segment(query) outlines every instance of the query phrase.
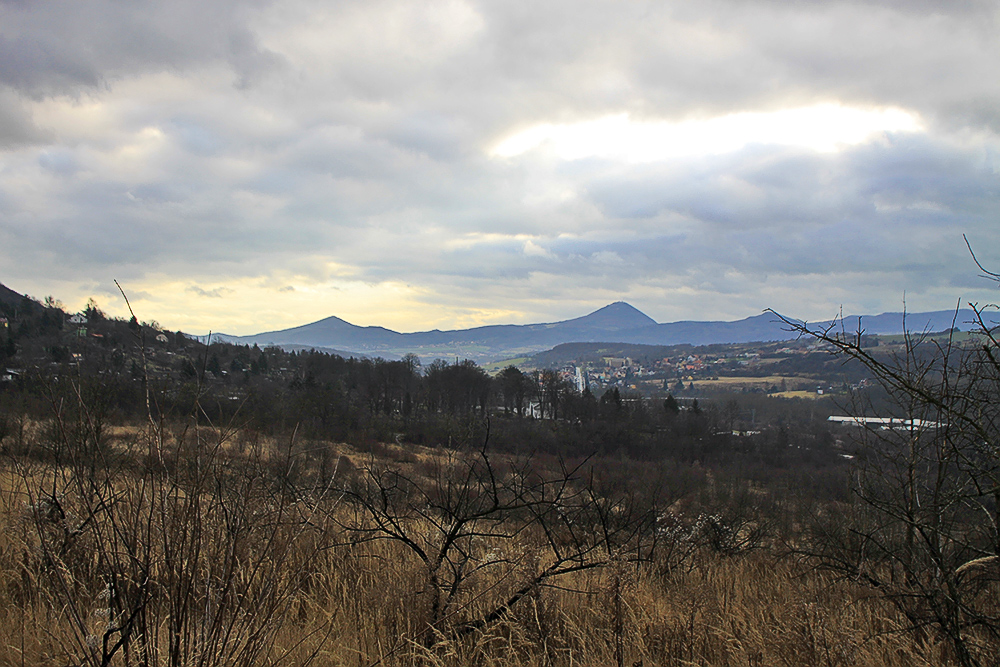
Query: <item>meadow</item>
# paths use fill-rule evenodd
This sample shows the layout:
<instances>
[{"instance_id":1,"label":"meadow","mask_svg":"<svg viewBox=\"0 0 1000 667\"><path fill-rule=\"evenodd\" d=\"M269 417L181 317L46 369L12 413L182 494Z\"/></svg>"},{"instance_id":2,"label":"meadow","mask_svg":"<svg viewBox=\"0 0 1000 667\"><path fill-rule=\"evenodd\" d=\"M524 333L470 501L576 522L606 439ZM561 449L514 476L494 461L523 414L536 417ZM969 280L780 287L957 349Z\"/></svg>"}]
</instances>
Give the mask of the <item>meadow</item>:
<instances>
[{"instance_id":1,"label":"meadow","mask_svg":"<svg viewBox=\"0 0 1000 667\"><path fill-rule=\"evenodd\" d=\"M393 443L363 451L342 443L268 438L252 432L182 422L134 424L94 434L84 418L75 423L24 420L6 441L0 498L0 663L14 665L593 665L958 665L948 640L928 627L916 627L900 608L867 587L817 566L802 550L809 532L801 522L836 509L729 485L709 473L687 489L654 465L609 459L571 461L489 454L486 448L458 451ZM982 632L973 645L984 665L997 642Z\"/></svg>"}]
</instances>

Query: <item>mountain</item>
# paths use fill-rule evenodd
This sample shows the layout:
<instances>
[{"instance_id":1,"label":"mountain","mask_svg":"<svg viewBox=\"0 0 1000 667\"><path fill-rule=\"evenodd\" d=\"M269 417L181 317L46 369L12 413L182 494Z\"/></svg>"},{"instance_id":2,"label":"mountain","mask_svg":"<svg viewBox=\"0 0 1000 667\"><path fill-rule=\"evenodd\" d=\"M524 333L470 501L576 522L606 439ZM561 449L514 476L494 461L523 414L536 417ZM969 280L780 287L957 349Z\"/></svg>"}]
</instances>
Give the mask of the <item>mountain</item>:
<instances>
[{"instance_id":1,"label":"mountain","mask_svg":"<svg viewBox=\"0 0 1000 667\"><path fill-rule=\"evenodd\" d=\"M660 324L630 332L627 340L615 341L621 342L662 345L690 344L701 345L785 340L795 338L795 334L789 331L790 326L770 312L736 321L685 321ZM903 333L904 313L896 312L870 316L845 316L842 321L829 320L810 324L811 328L826 328L832 326L849 334L856 334L860 327L865 334L887 335ZM941 331L955 327L965 331L972 329L973 311L961 310L956 320L956 311L938 311L905 314L906 330L913 332L928 332Z\"/></svg>"},{"instance_id":2,"label":"mountain","mask_svg":"<svg viewBox=\"0 0 1000 667\"><path fill-rule=\"evenodd\" d=\"M296 345L306 346L347 348L351 350L370 349L380 349L403 343L407 334L398 333L381 327L361 327L332 316L316 322L284 330L267 332L249 336L231 336L224 334L215 334L215 338L243 344Z\"/></svg>"},{"instance_id":3,"label":"mountain","mask_svg":"<svg viewBox=\"0 0 1000 667\"><path fill-rule=\"evenodd\" d=\"M397 359L412 352L425 361L437 358L467 358L480 362L493 361L534 354L567 343L614 343L656 345L700 345L788 340L797 337L777 315L766 313L735 321L686 321L659 323L626 302L615 302L581 317L558 322L522 325L494 325L458 330L401 333L379 326L358 326L334 316L293 328L245 336L214 334L212 339L241 344L273 345L295 350L315 349L347 356L378 356L389 359ZM940 331L954 327L966 331L975 328L972 310L953 311L949 310L906 314L905 325L909 331ZM836 325L852 335L861 326L866 334L902 334L905 314L898 312L869 316L848 316ZM0 304L6 309L20 306L24 297L0 283ZM812 325L819 328L832 326L833 319Z\"/></svg>"},{"instance_id":4,"label":"mountain","mask_svg":"<svg viewBox=\"0 0 1000 667\"><path fill-rule=\"evenodd\" d=\"M624 332L657 325L654 320L627 303L617 302L582 317L559 322L524 325L492 325L461 330L436 330L406 334L379 327L359 327L336 317L329 317L313 323L289 329L246 336L217 335L218 339L241 344L292 346L335 347L363 354L400 354L413 353L424 359L458 356L478 360L492 359L536 352L569 341L596 342L619 337Z\"/></svg>"},{"instance_id":5,"label":"mountain","mask_svg":"<svg viewBox=\"0 0 1000 667\"><path fill-rule=\"evenodd\" d=\"M337 317L331 317L293 328L245 336L213 334L213 339L240 344L275 345L291 350L314 349L344 356L398 358L411 353L426 361L438 358L467 358L479 362L495 361L534 354L567 343L613 343L655 345L700 345L788 340L797 337L777 315L766 313L735 321L686 321L659 323L626 302L615 302L581 317L557 322L522 325L494 325L458 330L401 333L379 326L357 326ZM956 317L954 310L906 314L906 328L911 331L941 331L955 326L962 330L974 329L972 310L961 310ZM903 331L903 313L884 313L876 316L860 316L860 323L866 334L897 334ZM0 304L7 308L21 305L24 296L0 284ZM858 330L859 316L849 316L837 325L851 334ZM833 320L814 324L820 328L832 325Z\"/></svg>"},{"instance_id":6,"label":"mountain","mask_svg":"<svg viewBox=\"0 0 1000 667\"><path fill-rule=\"evenodd\" d=\"M766 313L736 321L687 321L659 323L627 303L616 302L582 317L558 322L526 325L493 325L460 330L401 333L381 327L361 327L334 317L289 329L246 336L215 335L219 339L241 344L273 345L297 349L310 348L333 348L357 355L395 357L411 353L424 360L459 357L483 362L531 354L569 342L611 342L656 345L735 343L787 340L797 337L777 315ZM971 329L972 311L961 311L956 321L954 310L906 314L906 328L911 331L939 331L956 326L964 330ZM876 316L861 316L860 321L865 333L884 334L903 333L903 313L884 313ZM856 333L859 316L844 317L843 325L848 333ZM815 323L816 328L830 326L834 321Z\"/></svg>"}]
</instances>

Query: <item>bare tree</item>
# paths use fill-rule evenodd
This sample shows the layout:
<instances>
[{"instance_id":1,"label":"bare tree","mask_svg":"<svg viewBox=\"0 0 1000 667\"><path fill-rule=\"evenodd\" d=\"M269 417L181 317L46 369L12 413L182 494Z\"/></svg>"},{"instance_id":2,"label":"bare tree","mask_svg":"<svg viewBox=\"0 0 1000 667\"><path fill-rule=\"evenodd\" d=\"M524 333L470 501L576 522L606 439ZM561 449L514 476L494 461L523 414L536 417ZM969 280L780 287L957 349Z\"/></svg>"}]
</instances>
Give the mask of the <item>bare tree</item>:
<instances>
[{"instance_id":1,"label":"bare tree","mask_svg":"<svg viewBox=\"0 0 1000 667\"><path fill-rule=\"evenodd\" d=\"M571 573L602 567L614 562L649 558L655 535L655 507L607 486L586 462L543 471L532 459L494 458L484 448L474 452L450 452L422 474L370 461L357 481L341 490L355 512L343 525L360 540L388 540L404 546L406 552L419 561L424 574L423 597L427 602L425 630L421 640L428 647L440 636L462 636L504 618L523 598Z\"/></svg>"},{"instance_id":2,"label":"bare tree","mask_svg":"<svg viewBox=\"0 0 1000 667\"><path fill-rule=\"evenodd\" d=\"M968 667L994 663L1000 643L1000 608L996 601L1000 555L1000 345L989 317L990 309L972 304L977 331L970 338L958 338L954 328L944 337L907 333L898 349L888 355L861 343L863 328L848 333L842 319L829 327L817 328L782 317L790 329L823 342L842 357L863 363L889 401L889 421L862 420L871 410L860 393L851 407L858 419L854 503L841 514L830 513L818 519L808 542L799 548L818 564L871 587L905 614L915 632L934 632L949 642L957 662Z\"/></svg>"}]
</instances>

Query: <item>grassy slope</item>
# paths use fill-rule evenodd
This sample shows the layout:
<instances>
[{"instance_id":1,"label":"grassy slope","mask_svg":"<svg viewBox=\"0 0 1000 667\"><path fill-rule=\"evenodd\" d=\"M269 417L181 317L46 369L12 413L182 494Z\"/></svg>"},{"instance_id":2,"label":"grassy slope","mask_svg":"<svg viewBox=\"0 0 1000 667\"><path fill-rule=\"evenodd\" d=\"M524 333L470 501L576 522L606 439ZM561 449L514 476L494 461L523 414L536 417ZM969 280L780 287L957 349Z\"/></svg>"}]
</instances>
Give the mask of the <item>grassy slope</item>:
<instances>
[{"instance_id":1,"label":"grassy slope","mask_svg":"<svg viewBox=\"0 0 1000 667\"><path fill-rule=\"evenodd\" d=\"M897 666L951 664L941 647L903 632L904 620L887 604L870 598L847 582L834 580L782 555L777 545L729 558L699 549L679 567L665 570L665 562L616 566L572 575L553 588L539 588L499 621L459 640L442 635L434 646L422 646L428 602L423 596L424 569L412 553L393 542L358 543L337 526L351 514L339 499L330 497L323 511L310 515L311 530L294 533L287 565L259 584L281 597L280 612L267 620L265 629L272 638L261 665L284 654L290 665L314 656L321 665L499 665L518 667L557 665L631 665L818 665ZM109 603L103 579L89 577L94 551L81 536L58 560L77 565L53 572L46 564L28 508L39 505L38 491L49 488L53 475L68 475L67 471L22 458L0 472L0 664L65 665L78 642L57 584L72 581L79 619L96 643L108 627ZM206 490L202 509L184 519L191 523L178 535L204 530L200 550L213 554L222 535L215 491ZM268 461L281 461L283 444L230 433L223 438L218 465L255 451ZM492 586L517 585L519 562L531 562L533 549L527 535L511 549L510 581L484 581L467 593L463 607L470 614L490 596ZM433 474L442 450L386 445L376 451L382 461ZM340 471L365 465L371 454L331 443ZM123 429L114 434L120 448L140 441L142 432ZM266 521L268 502L258 506L250 495L243 504ZM44 425L28 424L25 439L42 441ZM118 502L152 497L119 487ZM178 427L170 438L189 441L194 435ZM237 624L231 641L243 641L247 626ZM62 501L69 512L75 500L68 485ZM185 503L191 495L181 492L172 502ZM253 561L253 549L240 557Z\"/></svg>"}]
</instances>

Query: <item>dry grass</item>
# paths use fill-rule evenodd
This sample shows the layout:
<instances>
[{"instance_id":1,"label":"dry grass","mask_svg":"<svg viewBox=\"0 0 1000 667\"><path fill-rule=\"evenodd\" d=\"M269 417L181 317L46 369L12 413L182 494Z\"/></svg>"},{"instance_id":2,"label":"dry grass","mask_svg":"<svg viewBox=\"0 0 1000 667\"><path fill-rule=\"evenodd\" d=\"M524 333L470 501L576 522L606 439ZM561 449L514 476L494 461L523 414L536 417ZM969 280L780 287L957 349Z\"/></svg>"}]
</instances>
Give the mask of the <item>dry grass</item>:
<instances>
[{"instance_id":1,"label":"dry grass","mask_svg":"<svg viewBox=\"0 0 1000 667\"><path fill-rule=\"evenodd\" d=\"M824 394L819 394L814 390L796 390L792 391L778 392L771 394L771 396L785 398L816 399L824 397Z\"/></svg>"},{"instance_id":2,"label":"dry grass","mask_svg":"<svg viewBox=\"0 0 1000 667\"><path fill-rule=\"evenodd\" d=\"M769 375L760 377L742 376L721 376L711 379L694 379L696 386L706 389L716 388L731 391L737 391L742 388L749 389L766 389L773 386L780 386L784 382L786 387L791 391L796 391L808 387L815 387L816 380L801 377Z\"/></svg>"},{"instance_id":3,"label":"dry grass","mask_svg":"<svg viewBox=\"0 0 1000 667\"><path fill-rule=\"evenodd\" d=\"M835 581L773 551L760 550L736 557L722 557L703 550L669 573L654 563L615 565L569 575L552 586L539 586L499 621L459 638L444 633L426 642L429 607L425 571L397 541L358 541L343 526L351 516L342 499L323 495L313 483L311 492L287 497L265 478L282 459L281 443L229 434L219 442L211 465L224 467L236 457L256 454L253 467L238 470L262 476L210 477L238 487L185 482L182 492L159 477L124 468L100 479L103 507L88 497L84 468L17 461L0 470L0 665L54 665L99 664L85 647L98 641L115 617L107 592L109 568L130 564L126 551L148 547L149 601L146 629L161 651L150 664L168 664L166 646L176 632L170 597L184 584L198 589L191 599L201 605L219 605L224 597L233 607L227 644L260 642L247 660L197 638L211 623L210 615L196 609L183 618L191 650L177 664L314 664L364 667L377 665L496 666L603 665L899 666L948 664L948 657L938 645L918 641L891 607L845 582ZM515 566L504 575L512 581L482 580L462 596L456 613L474 617L481 611L493 587L517 583L523 572ZM415 468L441 460L441 451L386 446L381 455ZM177 429L169 443L175 453L206 445L212 433ZM185 578L169 555L171 544L198 544L200 556L187 560L196 575ZM233 490L248 516L257 518L238 541L232 535ZM39 518L41 495L56 487L65 518ZM368 455L344 445L308 443L306 449L329 446L335 458L363 466ZM220 586L218 563L239 550L233 587ZM62 525L81 531L74 544L57 554L53 551ZM512 560L525 564L540 557L526 536ZM115 653L111 665L143 664L135 650ZM114 434L142 450L135 431ZM207 661L204 651L209 648L220 653Z\"/></svg>"}]
</instances>

